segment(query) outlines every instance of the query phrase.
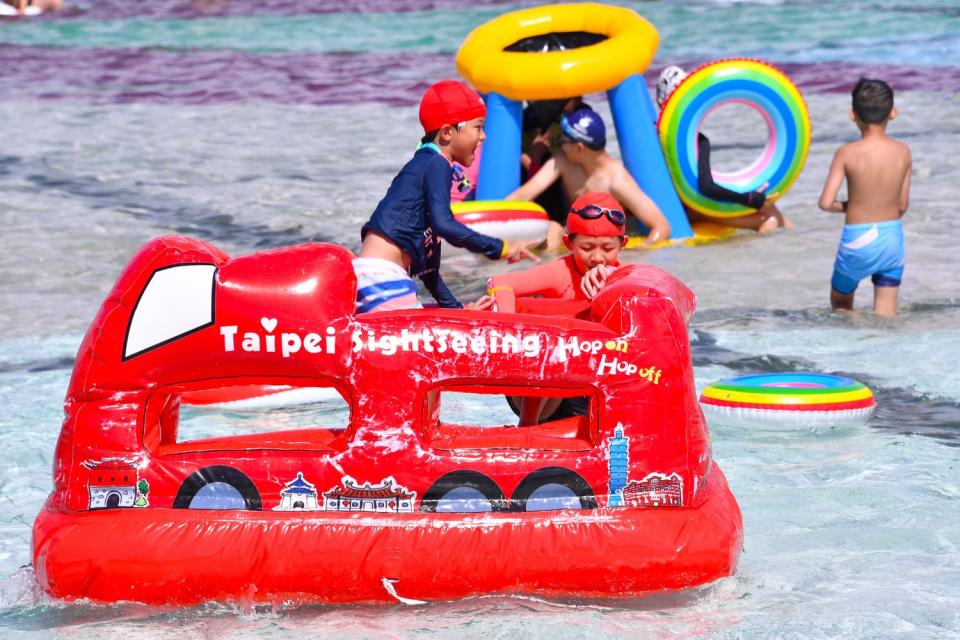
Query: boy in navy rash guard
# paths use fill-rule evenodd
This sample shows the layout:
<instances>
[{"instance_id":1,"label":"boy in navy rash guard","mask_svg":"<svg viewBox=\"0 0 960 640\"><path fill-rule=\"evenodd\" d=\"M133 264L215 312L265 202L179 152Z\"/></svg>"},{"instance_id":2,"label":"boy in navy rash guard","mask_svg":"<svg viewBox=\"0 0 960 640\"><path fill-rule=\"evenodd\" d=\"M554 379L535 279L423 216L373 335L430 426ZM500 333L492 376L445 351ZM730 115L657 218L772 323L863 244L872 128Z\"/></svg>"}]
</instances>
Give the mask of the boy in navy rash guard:
<instances>
[{"instance_id":1,"label":"boy in navy rash guard","mask_svg":"<svg viewBox=\"0 0 960 640\"><path fill-rule=\"evenodd\" d=\"M418 288L411 276L419 277L441 308L463 308L440 277L441 237L454 245L495 260L505 258L512 262L527 258L539 261L528 249L539 241L516 242L510 245L505 241L475 232L455 220L450 209L450 190L453 160L467 167L473 162L477 147L484 138L483 127L486 110L483 101L472 89L457 81L442 81L430 87L422 99L419 114L425 133L422 145L394 179L387 192L362 230L363 243L358 257L353 263L358 280L357 313L422 307L415 296ZM474 308L488 308L493 301L485 297L470 306Z\"/></svg>"}]
</instances>

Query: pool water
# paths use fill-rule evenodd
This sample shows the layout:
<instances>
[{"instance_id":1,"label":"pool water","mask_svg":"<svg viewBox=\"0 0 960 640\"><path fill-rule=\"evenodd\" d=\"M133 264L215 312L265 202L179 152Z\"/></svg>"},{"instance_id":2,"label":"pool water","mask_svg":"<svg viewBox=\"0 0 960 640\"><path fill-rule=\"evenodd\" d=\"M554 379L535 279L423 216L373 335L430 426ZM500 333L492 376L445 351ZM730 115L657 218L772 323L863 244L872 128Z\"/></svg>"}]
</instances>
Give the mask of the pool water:
<instances>
[{"instance_id":1,"label":"pool water","mask_svg":"<svg viewBox=\"0 0 960 640\"><path fill-rule=\"evenodd\" d=\"M196 236L237 255L308 240L335 241L355 250L360 228L419 139L416 104L429 82L454 75L453 54L469 29L521 4L438 0L366 0L350 3L273 0L259 4L204 0L154 0L149 3L77 0L62 14L0 24L0 407L0 636L31 638L549 637L554 638L947 638L960 636L960 383L955 354L960 353L960 295L955 211L960 168L955 148L960 129L960 11L948 0L905 3L888 0L832 2L745 1L627 2L659 28L663 42L654 67L746 55L777 63L798 83L809 106L814 137L804 172L779 204L797 228L760 238L746 232L717 244L625 254L628 261L652 263L677 275L698 294L698 310L689 327L698 389L721 378L751 373L812 371L850 376L872 386L879 406L869 425L842 428L744 429L712 424L713 450L744 512L745 549L736 575L700 588L637 600L589 601L493 596L423 606L271 607L216 603L185 609L55 602L38 590L29 564L31 523L51 488L52 456L62 418L62 402L80 338L125 262L144 241L166 232ZM849 89L861 73L886 78L894 86L900 115L889 130L913 149L914 170L910 209L904 219L908 252L899 319L841 318L828 310L829 277L843 219L817 210L816 203L834 149L858 135L848 116ZM721 109L707 124L717 162L734 168L760 152L753 121ZM456 294L466 300L481 295L486 276L512 267L450 254L444 272ZM205 429L238 429L237 417L223 414ZM857 307L869 309L872 288L865 282L857 293ZM480 418L484 408L466 403L458 410ZM586 98L608 116L603 95ZM303 424L299 409L288 419Z\"/></svg>"}]
</instances>

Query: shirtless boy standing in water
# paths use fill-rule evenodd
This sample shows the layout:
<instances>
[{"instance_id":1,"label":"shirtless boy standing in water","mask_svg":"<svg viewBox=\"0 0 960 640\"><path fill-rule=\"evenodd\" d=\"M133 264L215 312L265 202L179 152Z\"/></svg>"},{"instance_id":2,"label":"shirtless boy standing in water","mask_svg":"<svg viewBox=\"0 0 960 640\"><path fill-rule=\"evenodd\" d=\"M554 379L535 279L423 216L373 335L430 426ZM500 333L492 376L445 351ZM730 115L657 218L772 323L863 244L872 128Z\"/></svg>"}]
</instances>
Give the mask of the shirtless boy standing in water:
<instances>
[{"instance_id":1,"label":"shirtless boy standing in water","mask_svg":"<svg viewBox=\"0 0 960 640\"><path fill-rule=\"evenodd\" d=\"M871 275L874 286L874 312L880 315L896 316L897 310L897 297L904 265L904 238L900 219L907 210L912 169L911 153L907 145L892 139L886 135L886 124L897 116L892 90L884 81L861 78L852 92L851 118L861 131L861 140L842 146L835 154L819 202L819 207L827 212L846 213L845 225L840 241L831 282L831 304L834 311L853 311L854 293L860 280ZM847 182L848 200L840 202L836 198L843 179Z\"/></svg>"},{"instance_id":2,"label":"shirtless boy standing in water","mask_svg":"<svg viewBox=\"0 0 960 640\"><path fill-rule=\"evenodd\" d=\"M647 244L669 239L671 226L658 207L640 188L623 164L605 152L606 132L602 118L589 108L580 108L561 117L560 152L550 158L531 179L508 196L506 200L534 200L559 178L571 202L587 192L609 192L650 230ZM563 227L552 222L548 235L548 248L558 247L563 237Z\"/></svg>"}]
</instances>

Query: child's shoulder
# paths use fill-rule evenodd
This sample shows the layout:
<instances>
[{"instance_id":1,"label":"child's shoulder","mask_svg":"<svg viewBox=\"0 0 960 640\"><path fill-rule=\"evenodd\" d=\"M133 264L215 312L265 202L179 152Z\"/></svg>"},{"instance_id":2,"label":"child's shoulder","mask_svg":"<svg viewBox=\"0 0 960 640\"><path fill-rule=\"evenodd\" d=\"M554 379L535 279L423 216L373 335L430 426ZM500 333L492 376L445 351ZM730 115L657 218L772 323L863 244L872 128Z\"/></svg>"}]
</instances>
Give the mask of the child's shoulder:
<instances>
[{"instance_id":1,"label":"child's shoulder","mask_svg":"<svg viewBox=\"0 0 960 640\"><path fill-rule=\"evenodd\" d=\"M877 152L875 147L875 143L864 139L857 139L842 145L835 151L835 159L842 163L864 157L865 155L874 156Z\"/></svg>"},{"instance_id":2,"label":"child's shoulder","mask_svg":"<svg viewBox=\"0 0 960 640\"><path fill-rule=\"evenodd\" d=\"M869 149L869 153L892 159L908 160L911 154L909 146L905 143L889 136L885 136Z\"/></svg>"},{"instance_id":3,"label":"child's shoulder","mask_svg":"<svg viewBox=\"0 0 960 640\"><path fill-rule=\"evenodd\" d=\"M414 176L428 176L431 180L436 179L443 183L446 189L450 189L448 183L452 178L453 166L439 153L424 146L417 149L413 155L400 170L399 174L410 174Z\"/></svg>"},{"instance_id":4,"label":"child's shoulder","mask_svg":"<svg viewBox=\"0 0 960 640\"><path fill-rule=\"evenodd\" d=\"M842 156L857 152L857 150L862 148L864 144L864 139L858 139L841 145L835 152L837 156Z\"/></svg>"},{"instance_id":5,"label":"child's shoulder","mask_svg":"<svg viewBox=\"0 0 960 640\"><path fill-rule=\"evenodd\" d=\"M909 145L903 141L892 138L889 139L893 142L897 149L903 154L908 157L911 155L911 151Z\"/></svg>"}]
</instances>

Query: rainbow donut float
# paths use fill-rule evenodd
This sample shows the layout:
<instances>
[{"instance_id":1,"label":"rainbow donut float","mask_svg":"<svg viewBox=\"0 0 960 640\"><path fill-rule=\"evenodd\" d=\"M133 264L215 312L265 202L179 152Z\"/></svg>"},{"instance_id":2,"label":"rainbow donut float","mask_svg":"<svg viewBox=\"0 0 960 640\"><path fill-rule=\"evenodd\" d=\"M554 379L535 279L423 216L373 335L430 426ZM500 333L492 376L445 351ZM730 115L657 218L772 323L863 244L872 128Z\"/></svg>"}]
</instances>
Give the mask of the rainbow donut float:
<instances>
[{"instance_id":1,"label":"rainbow donut float","mask_svg":"<svg viewBox=\"0 0 960 640\"><path fill-rule=\"evenodd\" d=\"M456 220L466 225L476 232L510 241L520 241L545 238L549 225L549 218L545 210L537 203L524 201L478 200L451 203L451 209Z\"/></svg>"},{"instance_id":2,"label":"rainbow donut float","mask_svg":"<svg viewBox=\"0 0 960 640\"><path fill-rule=\"evenodd\" d=\"M804 164L810 144L810 123L806 106L797 88L785 74L767 63L749 59L730 59L710 63L694 71L676 88L663 105L658 122L658 131L668 168L681 199L689 207L705 215L720 218L735 217L751 213L752 209L739 204L715 201L700 194L697 188L697 134L707 116L716 109L727 104L742 104L757 111L766 125L768 139L760 156L747 166L732 173L713 172L713 177L718 184L737 191L754 191L767 184L768 201L775 200L789 189L797 178Z\"/></svg>"},{"instance_id":3,"label":"rainbow donut float","mask_svg":"<svg viewBox=\"0 0 960 640\"><path fill-rule=\"evenodd\" d=\"M874 395L865 384L847 377L814 373L777 373L740 376L726 379L706 387L699 400L706 416L716 422L738 426L839 426L865 423L871 416L876 406Z\"/></svg>"}]
</instances>

